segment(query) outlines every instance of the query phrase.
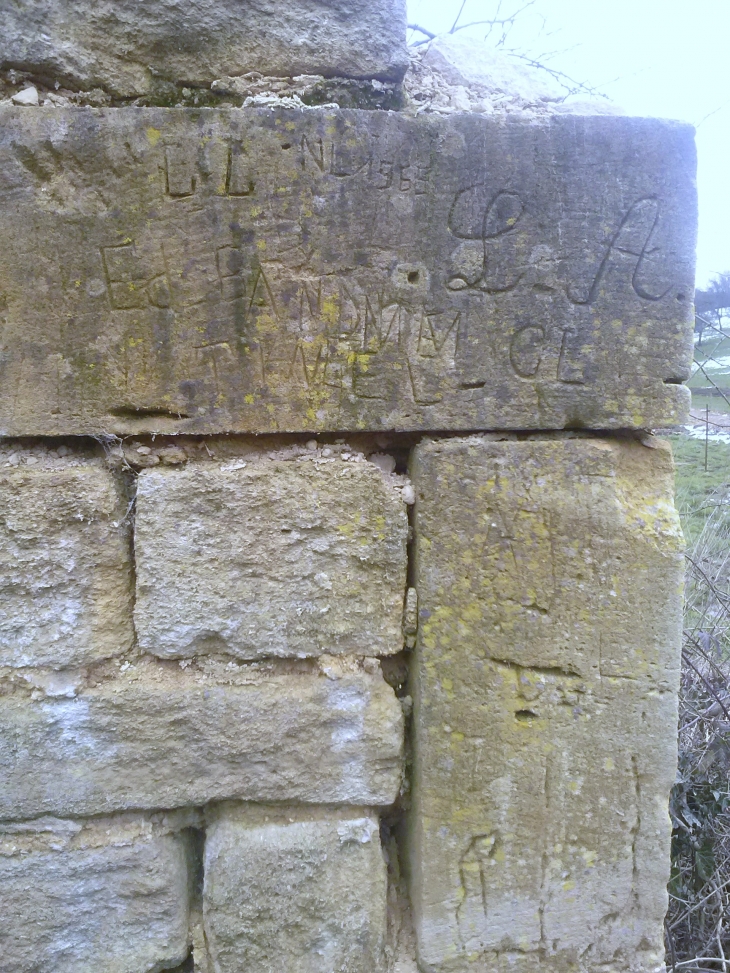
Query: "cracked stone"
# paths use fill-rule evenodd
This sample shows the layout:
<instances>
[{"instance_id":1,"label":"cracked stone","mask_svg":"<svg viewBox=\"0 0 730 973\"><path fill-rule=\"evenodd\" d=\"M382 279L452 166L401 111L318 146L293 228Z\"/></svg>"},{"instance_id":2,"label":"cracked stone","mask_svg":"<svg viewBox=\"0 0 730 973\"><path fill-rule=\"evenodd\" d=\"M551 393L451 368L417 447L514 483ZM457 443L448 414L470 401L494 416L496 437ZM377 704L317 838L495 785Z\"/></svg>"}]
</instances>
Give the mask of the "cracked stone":
<instances>
[{"instance_id":1,"label":"cracked stone","mask_svg":"<svg viewBox=\"0 0 730 973\"><path fill-rule=\"evenodd\" d=\"M400 81L408 65L404 0L261 0L243 3L232 0L204 0L192 5L182 0L149 0L142 5L134 0L37 0L32 4L7 5L3 10L3 30L0 39L0 71L19 64L32 75L62 79L68 87L86 90L101 86L107 94L126 98L149 94L172 83L198 88L226 75L238 76L255 70L284 77L305 74Z\"/></svg>"}]
</instances>

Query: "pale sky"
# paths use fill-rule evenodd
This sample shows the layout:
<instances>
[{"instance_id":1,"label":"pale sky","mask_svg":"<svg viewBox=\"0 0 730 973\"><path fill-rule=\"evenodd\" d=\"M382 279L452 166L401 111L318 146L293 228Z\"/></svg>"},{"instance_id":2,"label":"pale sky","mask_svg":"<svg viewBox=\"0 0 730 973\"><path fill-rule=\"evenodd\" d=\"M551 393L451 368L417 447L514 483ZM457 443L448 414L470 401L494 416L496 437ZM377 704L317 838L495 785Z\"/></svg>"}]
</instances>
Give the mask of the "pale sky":
<instances>
[{"instance_id":1,"label":"pale sky","mask_svg":"<svg viewBox=\"0 0 730 973\"><path fill-rule=\"evenodd\" d=\"M697 286L702 288L715 273L730 271L730 44L730 0L535 0L535 4L519 16L506 44L534 56L547 52L559 52L549 60L550 65L594 86L633 115L648 115L686 120L696 126L699 162L698 181L700 216L697 274ZM436 33L450 29L462 0L408 0L409 19ZM467 0L461 23L493 17L499 0ZM502 17L519 9L527 0L502 0ZM468 30L472 36L483 36L485 27Z\"/></svg>"}]
</instances>

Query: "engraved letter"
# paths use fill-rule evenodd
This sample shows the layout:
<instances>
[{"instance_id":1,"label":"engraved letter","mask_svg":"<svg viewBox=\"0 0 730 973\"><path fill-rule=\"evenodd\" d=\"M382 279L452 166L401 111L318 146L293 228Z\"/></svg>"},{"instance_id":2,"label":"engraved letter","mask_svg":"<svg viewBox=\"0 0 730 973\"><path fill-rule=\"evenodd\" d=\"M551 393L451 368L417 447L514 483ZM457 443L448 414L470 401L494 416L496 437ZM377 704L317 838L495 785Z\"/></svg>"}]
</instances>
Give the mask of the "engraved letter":
<instances>
[{"instance_id":1,"label":"engraved letter","mask_svg":"<svg viewBox=\"0 0 730 973\"><path fill-rule=\"evenodd\" d=\"M612 237L585 296L577 295L569 285L566 291L569 300L576 305L592 305L599 296L601 285L614 259L620 254L636 257L631 280L633 290L640 298L650 301L659 301L669 292L671 285L657 295L651 292L640 282L645 261L659 250L650 246L660 215L660 204L656 197L645 197L634 202L620 223L618 228Z\"/></svg>"}]
</instances>

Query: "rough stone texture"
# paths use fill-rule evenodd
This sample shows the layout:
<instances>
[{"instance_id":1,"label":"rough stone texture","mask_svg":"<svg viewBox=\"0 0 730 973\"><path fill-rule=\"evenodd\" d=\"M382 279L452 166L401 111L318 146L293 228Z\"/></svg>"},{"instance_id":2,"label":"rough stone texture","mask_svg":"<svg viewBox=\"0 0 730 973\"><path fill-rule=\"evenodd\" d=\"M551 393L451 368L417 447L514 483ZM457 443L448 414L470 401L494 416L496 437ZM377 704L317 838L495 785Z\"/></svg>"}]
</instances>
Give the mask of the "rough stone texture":
<instances>
[{"instance_id":1,"label":"rough stone texture","mask_svg":"<svg viewBox=\"0 0 730 973\"><path fill-rule=\"evenodd\" d=\"M387 881L377 819L370 816L332 816L311 820L249 822L245 811L224 813L207 831L204 868L204 910L206 938L215 973L269 973L278 969L293 973L378 973L386 969L385 954Z\"/></svg>"},{"instance_id":2,"label":"rough stone texture","mask_svg":"<svg viewBox=\"0 0 730 973\"><path fill-rule=\"evenodd\" d=\"M353 804L374 806L391 804L397 795L401 777L402 713L397 698L380 676L359 672L332 678L311 674L276 675L230 664L211 677L193 667L182 670L176 663L139 663L113 677L82 689L75 698L30 698L16 694L0 695L0 819L20 819L44 814L85 815L132 809L170 808L200 805L219 799Z\"/></svg>"},{"instance_id":3,"label":"rough stone texture","mask_svg":"<svg viewBox=\"0 0 730 973\"><path fill-rule=\"evenodd\" d=\"M590 115L623 115L624 111L605 98L568 93L568 86L558 83L547 70L532 66L519 56L490 46L481 39L457 33L439 36L413 53L403 87L405 104L404 109L411 112L434 112L446 114L464 111L503 115L518 112L522 118L558 113Z\"/></svg>"},{"instance_id":4,"label":"rough stone texture","mask_svg":"<svg viewBox=\"0 0 730 973\"><path fill-rule=\"evenodd\" d=\"M393 479L369 462L303 458L298 461L231 462L173 470L143 471L138 482L135 535L137 581L136 624L140 647L156 655L181 658L221 650L241 658L290 657L348 653L371 656L394 654L403 648L402 618L406 585L406 547L408 527L405 503Z\"/></svg>"},{"instance_id":5,"label":"rough stone texture","mask_svg":"<svg viewBox=\"0 0 730 973\"><path fill-rule=\"evenodd\" d=\"M41 823L31 832L0 833L0 897L2 904L0 947L3 973L145 973L176 967L188 954L188 917L189 883L186 841L180 836L158 834L106 821L102 829L66 820Z\"/></svg>"},{"instance_id":6,"label":"rough stone texture","mask_svg":"<svg viewBox=\"0 0 730 973\"><path fill-rule=\"evenodd\" d=\"M483 98L486 106L491 106L500 95L507 102L513 101L528 110L530 106L539 107L548 103L557 103L565 100L566 90L546 71L539 71L521 59L510 57L508 53L488 45L478 38L466 36L460 33L436 37L427 47L422 56L422 63L438 75L448 84Z\"/></svg>"},{"instance_id":7,"label":"rough stone texture","mask_svg":"<svg viewBox=\"0 0 730 973\"><path fill-rule=\"evenodd\" d=\"M428 973L473 969L501 971L651 971L663 960L662 922L667 903L670 828L666 803L676 767L676 699L681 638L682 537L673 503L672 458L666 443L651 449L636 441L572 438L501 442L478 437L427 443L416 449L416 575L420 619L414 678L414 779L410 828L412 889L420 968Z\"/></svg>"},{"instance_id":8,"label":"rough stone texture","mask_svg":"<svg viewBox=\"0 0 730 973\"><path fill-rule=\"evenodd\" d=\"M133 645L132 588L128 528L124 523L128 503L109 471L99 464L42 466L43 454L31 458L36 465L0 470L0 666L74 666L121 654Z\"/></svg>"},{"instance_id":9,"label":"rough stone texture","mask_svg":"<svg viewBox=\"0 0 730 973\"><path fill-rule=\"evenodd\" d=\"M694 151L691 128L677 123L619 117L489 118L465 115L412 118L384 112L297 110L32 109L8 107L0 111L0 209L8 241L0 256L0 318L3 323L2 433L296 431L377 429L606 428L663 426L683 420L690 393L677 384L690 374L695 226Z\"/></svg>"},{"instance_id":10,"label":"rough stone texture","mask_svg":"<svg viewBox=\"0 0 730 973\"><path fill-rule=\"evenodd\" d=\"M168 84L206 86L223 75L241 75L251 71L286 76L304 74L397 80L403 76L408 63L405 41L405 1L401 0L206 0L192 4L183 0L154 0L142 3L137 0L34 0L22 3L0 0L0 18L4 26L0 43L0 70L15 68L31 72L40 78L60 80L73 89L101 88L118 97L166 93Z\"/></svg>"}]
</instances>

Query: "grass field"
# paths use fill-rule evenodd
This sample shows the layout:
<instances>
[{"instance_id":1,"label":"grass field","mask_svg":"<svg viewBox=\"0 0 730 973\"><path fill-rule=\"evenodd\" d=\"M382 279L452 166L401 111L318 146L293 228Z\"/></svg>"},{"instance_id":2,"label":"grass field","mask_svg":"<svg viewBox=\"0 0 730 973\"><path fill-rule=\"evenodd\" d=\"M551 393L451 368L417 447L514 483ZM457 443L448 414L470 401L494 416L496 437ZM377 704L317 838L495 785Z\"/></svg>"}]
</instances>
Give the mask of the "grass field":
<instances>
[{"instance_id":1,"label":"grass field","mask_svg":"<svg viewBox=\"0 0 730 973\"><path fill-rule=\"evenodd\" d=\"M730 444L709 440L707 452L707 470L705 470L705 442L685 435L673 435L665 437L671 442L676 464L676 479L675 496L688 546L696 540L717 504L718 496L726 487L730 500Z\"/></svg>"}]
</instances>

